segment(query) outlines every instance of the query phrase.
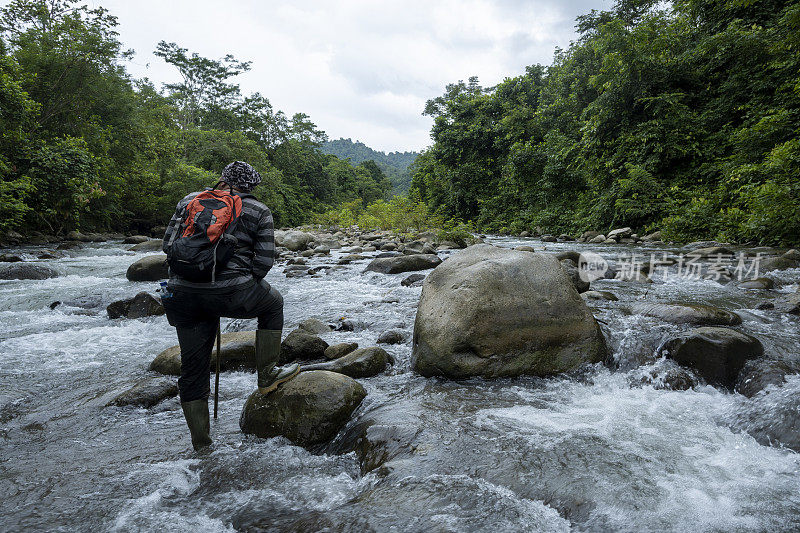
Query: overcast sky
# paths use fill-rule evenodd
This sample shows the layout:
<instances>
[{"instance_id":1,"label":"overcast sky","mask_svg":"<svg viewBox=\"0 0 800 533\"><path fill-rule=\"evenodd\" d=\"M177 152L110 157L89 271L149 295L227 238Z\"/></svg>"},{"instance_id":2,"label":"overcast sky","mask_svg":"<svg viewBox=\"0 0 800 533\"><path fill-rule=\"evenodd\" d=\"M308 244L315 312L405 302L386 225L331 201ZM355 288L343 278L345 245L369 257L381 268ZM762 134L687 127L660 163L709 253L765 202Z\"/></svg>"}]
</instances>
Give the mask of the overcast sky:
<instances>
[{"instance_id":1,"label":"overcast sky","mask_svg":"<svg viewBox=\"0 0 800 533\"><path fill-rule=\"evenodd\" d=\"M88 5L105 7L119 18L121 40L137 54L127 69L136 77L148 77L158 84L178 80L177 71L152 54L159 40L174 42L205 57L219 58L230 52L238 59L252 61L252 70L236 78L244 93L259 91L288 116L303 111L332 138L350 137L381 151L418 150L430 145L430 118L421 115L426 100L442 94L446 84L477 75L485 87L523 72L526 65L537 63L550 64L556 46L566 48L574 37L574 17L593 9L609 9L612 0L528 0L426 0L381 1L351 0L317 1L195 0L87 0Z\"/></svg>"}]
</instances>

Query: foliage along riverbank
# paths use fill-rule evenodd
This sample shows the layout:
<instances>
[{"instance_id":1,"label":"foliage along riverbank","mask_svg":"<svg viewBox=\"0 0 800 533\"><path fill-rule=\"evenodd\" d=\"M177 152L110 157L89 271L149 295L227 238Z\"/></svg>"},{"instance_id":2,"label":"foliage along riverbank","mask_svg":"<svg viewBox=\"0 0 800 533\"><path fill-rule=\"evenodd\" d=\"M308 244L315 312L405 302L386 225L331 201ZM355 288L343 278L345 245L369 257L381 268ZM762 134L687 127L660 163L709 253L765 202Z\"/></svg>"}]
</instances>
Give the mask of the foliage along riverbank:
<instances>
[{"instance_id":1,"label":"foliage along riverbank","mask_svg":"<svg viewBox=\"0 0 800 533\"><path fill-rule=\"evenodd\" d=\"M723 241L788 244L800 242L800 55L800 2L679 0L667 5L649 0L619 0L612 11L594 11L578 18L579 39L566 50L558 50L552 66L529 66L525 73L490 88L481 87L476 78L449 85L443 95L428 102L424 113L434 118L433 145L415 162L411 192L440 217L470 220L480 231L544 231L557 234L631 226L641 234L662 230L665 239L685 241L712 238Z\"/></svg>"},{"instance_id":2,"label":"foliage along riverbank","mask_svg":"<svg viewBox=\"0 0 800 533\"><path fill-rule=\"evenodd\" d=\"M327 137L302 112L290 117L274 109L267 98L257 93L245 96L231 79L252 66L231 56L216 61L193 54L174 43L161 42L154 54L179 70L182 81L159 90L148 80L133 79L120 64L132 55L118 40L118 20L104 8L90 8L71 0L15 0L0 11L0 234L11 230L25 233L64 234L71 230L145 232L164 224L183 194L214 184L222 168L232 160L248 160L265 179L255 194L273 209L277 225L295 225L306 221L310 214L355 198L369 202L385 197L392 185L375 163L367 161L355 166L318 150Z\"/></svg>"}]
</instances>

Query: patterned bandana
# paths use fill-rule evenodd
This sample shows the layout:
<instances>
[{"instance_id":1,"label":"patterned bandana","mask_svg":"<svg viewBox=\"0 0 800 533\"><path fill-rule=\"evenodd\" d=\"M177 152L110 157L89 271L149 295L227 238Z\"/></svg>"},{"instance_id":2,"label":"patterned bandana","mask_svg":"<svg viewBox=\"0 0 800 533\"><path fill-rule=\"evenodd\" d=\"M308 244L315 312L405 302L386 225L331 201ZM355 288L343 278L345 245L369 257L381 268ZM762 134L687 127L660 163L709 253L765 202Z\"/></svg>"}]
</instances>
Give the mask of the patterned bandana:
<instances>
[{"instance_id":1,"label":"patterned bandana","mask_svg":"<svg viewBox=\"0 0 800 533\"><path fill-rule=\"evenodd\" d=\"M221 175L221 180L238 189L244 192L251 192L261 181L261 176L252 166L245 162L239 161L234 161L225 167Z\"/></svg>"}]
</instances>

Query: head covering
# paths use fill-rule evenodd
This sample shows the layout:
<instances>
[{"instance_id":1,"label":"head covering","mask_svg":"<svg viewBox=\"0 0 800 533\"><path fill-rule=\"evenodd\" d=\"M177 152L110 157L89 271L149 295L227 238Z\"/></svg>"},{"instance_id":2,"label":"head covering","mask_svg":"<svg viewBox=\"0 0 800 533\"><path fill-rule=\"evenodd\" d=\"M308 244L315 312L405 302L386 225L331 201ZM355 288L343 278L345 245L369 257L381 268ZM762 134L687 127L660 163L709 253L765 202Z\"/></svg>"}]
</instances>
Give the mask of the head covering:
<instances>
[{"instance_id":1,"label":"head covering","mask_svg":"<svg viewBox=\"0 0 800 533\"><path fill-rule=\"evenodd\" d=\"M221 175L221 180L238 189L244 192L251 192L261 181L261 176L252 166L245 162L239 161L234 161L224 168Z\"/></svg>"}]
</instances>

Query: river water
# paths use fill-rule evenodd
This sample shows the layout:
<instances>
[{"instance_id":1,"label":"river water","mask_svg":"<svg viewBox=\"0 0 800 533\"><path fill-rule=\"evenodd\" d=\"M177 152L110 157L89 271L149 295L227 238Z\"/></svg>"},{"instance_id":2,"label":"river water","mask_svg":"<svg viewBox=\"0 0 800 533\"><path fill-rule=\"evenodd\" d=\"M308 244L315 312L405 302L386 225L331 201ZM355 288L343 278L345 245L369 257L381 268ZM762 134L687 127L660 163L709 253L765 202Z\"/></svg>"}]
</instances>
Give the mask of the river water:
<instances>
[{"instance_id":1,"label":"river water","mask_svg":"<svg viewBox=\"0 0 800 533\"><path fill-rule=\"evenodd\" d=\"M286 278L277 266L267 279L284 294L288 329L312 315L331 323L344 316L355 321L356 331L325 334L327 342L357 341L361 346L373 345L381 332L395 327L408 330L409 343L387 347L398 363L384 375L362 380L369 393L350 424L328 450L313 454L280 438L264 440L242 435L237 424L241 407L256 383L253 373L224 373L220 380L220 420L212 422L213 452L204 455L192 452L178 399L168 400L151 409L103 407L112 397L144 377L152 357L178 340L164 318L108 320L103 308L112 301L157 288L155 283L128 283L124 270L140 256L118 242L88 245L48 264L60 272L60 277L41 281L0 281L0 530L5 531L645 531L788 531L800 529L800 455L762 437L774 427L796 431L800 376L750 399L704 385L680 392L641 383L642 377L659 372L665 361L636 365L652 352L652 339L681 329L628 311L633 300L710 303L740 313L745 322L737 328L760 338L768 354L800 359L798 318L754 309L757 303L771 297L706 280L671 279L647 285L607 280L593 281L593 288L613 291L620 301L591 304L613 351L616 364L561 378L455 382L423 378L410 371L410 335L421 289L400 286L405 275L363 274L363 260L317 278ZM368 419L393 429L400 453L385 465L364 475L356 453L336 454ZM549 251L589 249L589 245L547 243L526 239L492 238L500 246L531 245ZM609 259L624 251L676 253L675 248L594 247ZM776 273L784 292L794 291L800 278L798 269ZM254 328L252 321L222 322L228 331ZM41 248L10 250L32 259Z\"/></svg>"}]
</instances>

